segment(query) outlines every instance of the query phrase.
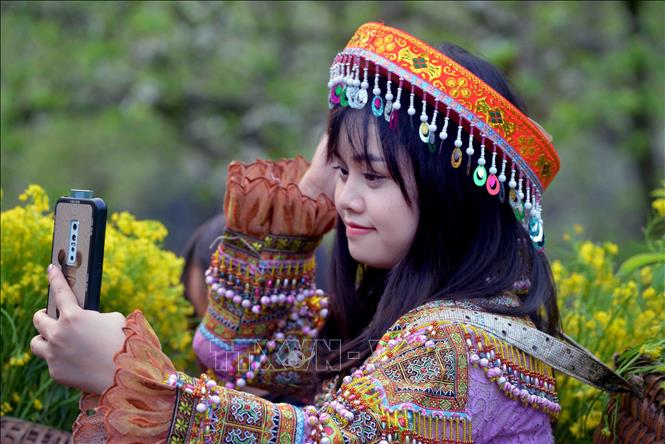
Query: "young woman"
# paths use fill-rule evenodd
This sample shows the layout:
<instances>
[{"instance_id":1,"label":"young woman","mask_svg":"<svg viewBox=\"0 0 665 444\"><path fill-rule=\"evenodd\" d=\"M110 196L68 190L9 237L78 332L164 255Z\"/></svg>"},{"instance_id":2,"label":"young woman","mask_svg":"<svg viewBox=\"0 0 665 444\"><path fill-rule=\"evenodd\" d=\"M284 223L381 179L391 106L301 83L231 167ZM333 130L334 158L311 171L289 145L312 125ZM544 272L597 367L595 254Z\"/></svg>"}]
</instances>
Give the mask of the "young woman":
<instances>
[{"instance_id":1,"label":"young woman","mask_svg":"<svg viewBox=\"0 0 665 444\"><path fill-rule=\"evenodd\" d=\"M61 315L58 321L36 312L34 322L40 334L30 344L34 353L48 361L51 374L58 382L85 390L74 432L79 440L107 439L111 442L350 442L545 443L553 441L550 422L560 411L551 367L537 358L549 339L538 342L535 328L556 334L558 321L554 288L544 248L541 196L560 166L549 136L525 115L524 108L495 67L450 44L436 49L402 31L373 22L360 27L330 68L329 129L310 166L303 159L230 165L225 201L226 230L207 273L209 304L193 343L198 357L211 371L196 379L175 370L140 310L126 318L117 313L103 314L80 310L57 266L48 270ZM313 253L322 235L334 226L338 228L332 261L330 298L315 287ZM293 396L294 403L273 403L241 391L247 385Z\"/></svg>"}]
</instances>

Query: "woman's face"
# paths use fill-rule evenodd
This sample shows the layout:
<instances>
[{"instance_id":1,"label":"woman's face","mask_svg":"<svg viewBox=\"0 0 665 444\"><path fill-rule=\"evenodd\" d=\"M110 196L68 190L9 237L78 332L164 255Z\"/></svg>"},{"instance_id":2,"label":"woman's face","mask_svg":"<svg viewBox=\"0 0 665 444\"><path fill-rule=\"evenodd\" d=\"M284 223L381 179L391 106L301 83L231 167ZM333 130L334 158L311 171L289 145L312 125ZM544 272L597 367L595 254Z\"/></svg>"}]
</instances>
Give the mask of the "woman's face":
<instances>
[{"instance_id":1,"label":"woman's face","mask_svg":"<svg viewBox=\"0 0 665 444\"><path fill-rule=\"evenodd\" d=\"M353 151L345 124L339 132L338 148L334 163L337 174L335 193L335 206L345 225L350 254L357 261L374 268L390 269L406 254L413 240L418 222L418 211L414 180L407 172L410 168L403 168L403 174L412 204L412 208L408 205L397 182L392 179L381 152L379 138L375 125L371 125L367 140L367 160L362 150Z\"/></svg>"}]
</instances>

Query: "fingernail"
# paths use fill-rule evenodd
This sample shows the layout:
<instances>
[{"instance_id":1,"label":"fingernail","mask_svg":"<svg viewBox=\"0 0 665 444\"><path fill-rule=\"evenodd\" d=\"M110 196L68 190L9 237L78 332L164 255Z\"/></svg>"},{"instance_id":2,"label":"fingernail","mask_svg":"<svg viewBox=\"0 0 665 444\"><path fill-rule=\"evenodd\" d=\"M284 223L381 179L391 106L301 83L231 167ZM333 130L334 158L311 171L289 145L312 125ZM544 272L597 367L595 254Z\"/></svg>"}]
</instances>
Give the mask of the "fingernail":
<instances>
[{"instance_id":1,"label":"fingernail","mask_svg":"<svg viewBox=\"0 0 665 444\"><path fill-rule=\"evenodd\" d=\"M51 271L53 267L53 264L49 264L47 268L47 273Z\"/></svg>"}]
</instances>

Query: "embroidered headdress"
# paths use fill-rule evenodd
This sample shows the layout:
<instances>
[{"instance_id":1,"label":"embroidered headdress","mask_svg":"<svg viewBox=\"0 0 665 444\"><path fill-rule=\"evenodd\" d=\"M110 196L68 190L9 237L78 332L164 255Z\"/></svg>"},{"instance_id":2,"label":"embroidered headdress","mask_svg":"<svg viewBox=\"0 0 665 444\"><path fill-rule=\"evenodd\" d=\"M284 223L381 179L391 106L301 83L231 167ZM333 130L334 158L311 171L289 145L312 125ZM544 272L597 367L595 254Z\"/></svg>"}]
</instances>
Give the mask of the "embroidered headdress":
<instances>
[{"instance_id":1,"label":"embroidered headdress","mask_svg":"<svg viewBox=\"0 0 665 444\"><path fill-rule=\"evenodd\" d=\"M412 118L417 112L414 106L414 98L417 94L422 101L419 119L421 123L414 129L431 152L442 154L443 142L450 136L455 137L450 159L453 167L457 168L464 162L462 148L466 144L467 176L471 173L473 154L480 148L480 154L473 172L474 183L487 189L488 194L497 195L503 201L507 193L510 204L517 218L528 232L535 246L541 251L544 246L541 196L559 170L560 162L549 135L537 124L491 87L464 67L426 43L401 30L372 22L363 25L357 30L344 49L336 56L330 69L329 91L329 107L342 106L360 109L369 105L376 118L384 118L395 129L402 107L408 103L407 114ZM450 118L458 124L457 134L448 134ZM378 80L382 75L387 79L385 91L381 91ZM403 89L409 90L409 99L402 103ZM462 140L462 128L468 133L468 140ZM392 92L393 84L397 86L395 97Z\"/></svg>"}]
</instances>

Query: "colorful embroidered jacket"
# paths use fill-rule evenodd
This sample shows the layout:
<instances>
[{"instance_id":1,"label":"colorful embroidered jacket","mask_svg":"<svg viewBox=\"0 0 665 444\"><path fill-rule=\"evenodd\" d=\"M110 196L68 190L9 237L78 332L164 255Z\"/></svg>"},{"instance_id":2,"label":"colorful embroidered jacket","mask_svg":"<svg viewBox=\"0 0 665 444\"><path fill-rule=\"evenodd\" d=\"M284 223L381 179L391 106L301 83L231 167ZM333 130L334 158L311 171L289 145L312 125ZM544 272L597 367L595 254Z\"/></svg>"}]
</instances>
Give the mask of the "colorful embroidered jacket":
<instances>
[{"instance_id":1,"label":"colorful embroidered jacket","mask_svg":"<svg viewBox=\"0 0 665 444\"><path fill-rule=\"evenodd\" d=\"M296 184L308 165L302 158L285 162L257 162L248 166L233 163L230 167L225 205L227 229L208 270L209 306L193 342L199 360L211 370L197 379L178 372L163 353L158 339L139 309L128 316L124 348L115 355L116 373L113 385L100 396L85 394L80 401L81 412L74 426L74 438L80 442L259 443L385 443L389 442L454 443L552 443L551 421L559 411L554 378L550 367L475 326L451 320L442 314L479 308L468 302L434 301L412 310L397 321L380 340L371 356L337 386L332 382L320 391L310 382L308 366L314 364L314 343L327 315L327 296L314 287L314 251L322 235L332 227L336 209L323 195L317 201L301 195ZM274 403L240 390L247 385L293 396L312 404L305 407L284 403ZM519 299L506 295L496 297L499 303L516 304ZM513 318L516 328L530 321Z\"/></svg>"}]
</instances>

